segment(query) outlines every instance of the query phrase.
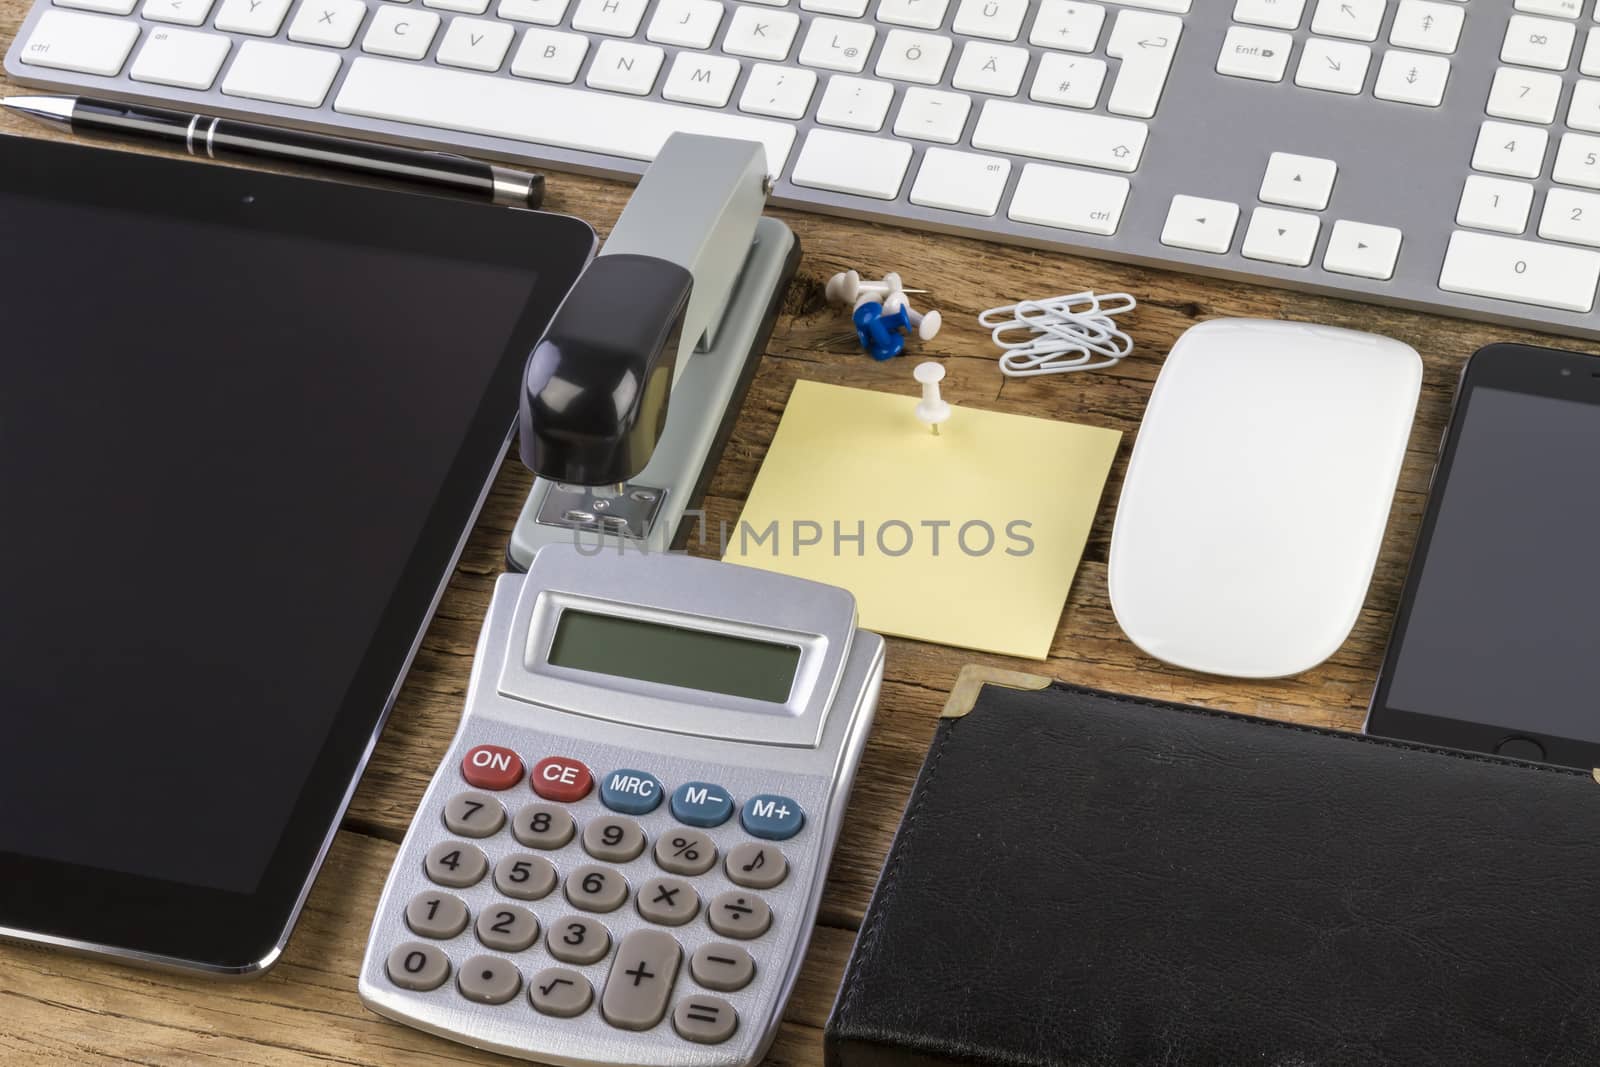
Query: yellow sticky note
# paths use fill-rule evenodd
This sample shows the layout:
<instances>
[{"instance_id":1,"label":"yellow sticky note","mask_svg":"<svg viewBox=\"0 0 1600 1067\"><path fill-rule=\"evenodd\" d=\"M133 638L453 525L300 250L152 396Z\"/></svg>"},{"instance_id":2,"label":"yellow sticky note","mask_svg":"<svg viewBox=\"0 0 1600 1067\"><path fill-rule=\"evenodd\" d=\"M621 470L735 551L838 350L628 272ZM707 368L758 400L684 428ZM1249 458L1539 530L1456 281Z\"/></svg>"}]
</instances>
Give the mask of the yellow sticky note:
<instances>
[{"instance_id":1,"label":"yellow sticky note","mask_svg":"<svg viewBox=\"0 0 1600 1067\"><path fill-rule=\"evenodd\" d=\"M840 586L856 595L861 626L885 634L1038 660L1046 659L1121 437L1118 431L956 406L937 435L914 416L918 398L802 381L796 385L737 527L725 532L724 560Z\"/></svg>"}]
</instances>

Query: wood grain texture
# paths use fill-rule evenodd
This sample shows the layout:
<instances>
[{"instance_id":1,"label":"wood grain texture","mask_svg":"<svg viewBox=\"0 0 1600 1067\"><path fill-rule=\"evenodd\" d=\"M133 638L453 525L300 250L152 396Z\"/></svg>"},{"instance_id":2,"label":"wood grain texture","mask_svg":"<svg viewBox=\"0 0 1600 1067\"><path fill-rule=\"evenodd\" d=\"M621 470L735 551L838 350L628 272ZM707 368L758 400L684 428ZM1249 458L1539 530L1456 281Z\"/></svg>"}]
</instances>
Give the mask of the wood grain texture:
<instances>
[{"instance_id":1,"label":"wood grain texture","mask_svg":"<svg viewBox=\"0 0 1600 1067\"><path fill-rule=\"evenodd\" d=\"M1480 345L1499 340L1591 346L1444 318L817 216L780 211L805 248L801 271L711 487L708 522L735 522L795 381L803 379L915 394L906 360L878 365L836 338L849 331L846 318L822 302L824 279L847 266L875 276L892 269L931 293L916 302L943 310L946 328L918 353L946 361L945 397L958 404L1108 426L1127 434L1047 664L1038 664L899 640L889 641L886 684L804 974L769 1062L800 1065L821 1062L821 1032L857 926L949 688L963 663L977 662L1041 672L1075 683L1342 728L1360 726L1420 517L1431 463L1463 359ZM1294 679L1248 683L1198 676L1167 667L1139 653L1117 630L1107 601L1105 577L1112 513L1131 442L1161 360L1181 331L1198 321L1223 316L1285 318L1379 331L1414 345L1426 359L1424 394L1392 519L1368 601L1352 639L1331 661ZM459 719L476 636L529 478L510 460L498 479L283 961L261 981L231 984L135 970L24 946L0 946L0 1061L6 1064L227 1063L268 1065L478 1063L497 1059L382 1020L361 1008L354 989L367 928L388 864ZM1110 372L1004 381L975 312L1016 298L1087 289L1132 291L1142 303L1128 326L1138 345L1135 355ZM604 233L625 203L626 187L595 179L552 174L548 207L589 219ZM0 47L8 48L28 0L0 0ZM46 135L40 128L0 114L0 132Z\"/></svg>"}]
</instances>

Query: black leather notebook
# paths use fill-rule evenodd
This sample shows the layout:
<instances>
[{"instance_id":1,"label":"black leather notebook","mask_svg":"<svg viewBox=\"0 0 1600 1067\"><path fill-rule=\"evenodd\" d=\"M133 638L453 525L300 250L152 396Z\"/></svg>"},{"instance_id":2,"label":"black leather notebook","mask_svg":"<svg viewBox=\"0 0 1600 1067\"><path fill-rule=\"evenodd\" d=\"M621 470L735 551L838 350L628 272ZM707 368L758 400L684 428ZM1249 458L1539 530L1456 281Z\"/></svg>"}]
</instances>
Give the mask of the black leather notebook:
<instances>
[{"instance_id":1,"label":"black leather notebook","mask_svg":"<svg viewBox=\"0 0 1600 1067\"><path fill-rule=\"evenodd\" d=\"M1600 784L1587 774L1089 691L1019 674L986 686L970 667L947 707L866 916L826 1033L829 1067L912 1064L1099 1065L1591 1065L1600 1063Z\"/></svg>"}]
</instances>

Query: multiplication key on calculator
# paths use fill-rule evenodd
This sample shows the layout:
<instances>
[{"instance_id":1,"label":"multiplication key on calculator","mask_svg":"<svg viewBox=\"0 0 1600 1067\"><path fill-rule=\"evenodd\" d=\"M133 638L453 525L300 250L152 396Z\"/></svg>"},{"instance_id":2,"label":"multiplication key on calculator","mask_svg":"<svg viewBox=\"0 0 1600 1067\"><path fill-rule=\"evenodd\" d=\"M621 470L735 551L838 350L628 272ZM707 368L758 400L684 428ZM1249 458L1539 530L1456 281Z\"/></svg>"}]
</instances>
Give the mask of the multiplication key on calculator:
<instances>
[{"instance_id":1,"label":"multiplication key on calculator","mask_svg":"<svg viewBox=\"0 0 1600 1067\"><path fill-rule=\"evenodd\" d=\"M499 578L479 642L462 723L401 847L379 902L360 978L361 1000L380 1014L479 1048L571 1067L634 1065L737 1067L758 1062L771 1044L810 937L828 865L882 684L883 639L857 628L854 598L834 587L734 565L670 554L585 555L571 544L541 549L527 574Z\"/></svg>"}]
</instances>

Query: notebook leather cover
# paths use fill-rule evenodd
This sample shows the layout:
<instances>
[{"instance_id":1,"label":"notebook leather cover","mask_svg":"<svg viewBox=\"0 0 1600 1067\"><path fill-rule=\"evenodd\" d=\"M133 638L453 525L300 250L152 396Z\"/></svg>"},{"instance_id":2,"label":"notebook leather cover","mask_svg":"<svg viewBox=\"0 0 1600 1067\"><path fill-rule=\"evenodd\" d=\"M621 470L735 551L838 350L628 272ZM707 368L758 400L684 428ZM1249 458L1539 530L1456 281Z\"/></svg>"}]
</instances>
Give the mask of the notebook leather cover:
<instances>
[{"instance_id":1,"label":"notebook leather cover","mask_svg":"<svg viewBox=\"0 0 1600 1067\"><path fill-rule=\"evenodd\" d=\"M1022 676L983 686L969 667L941 721L855 946L825 1037L829 1067L917 1064L1094 1065L1571 1065L1600 1063L1600 784L1586 774L1113 695Z\"/></svg>"}]
</instances>

